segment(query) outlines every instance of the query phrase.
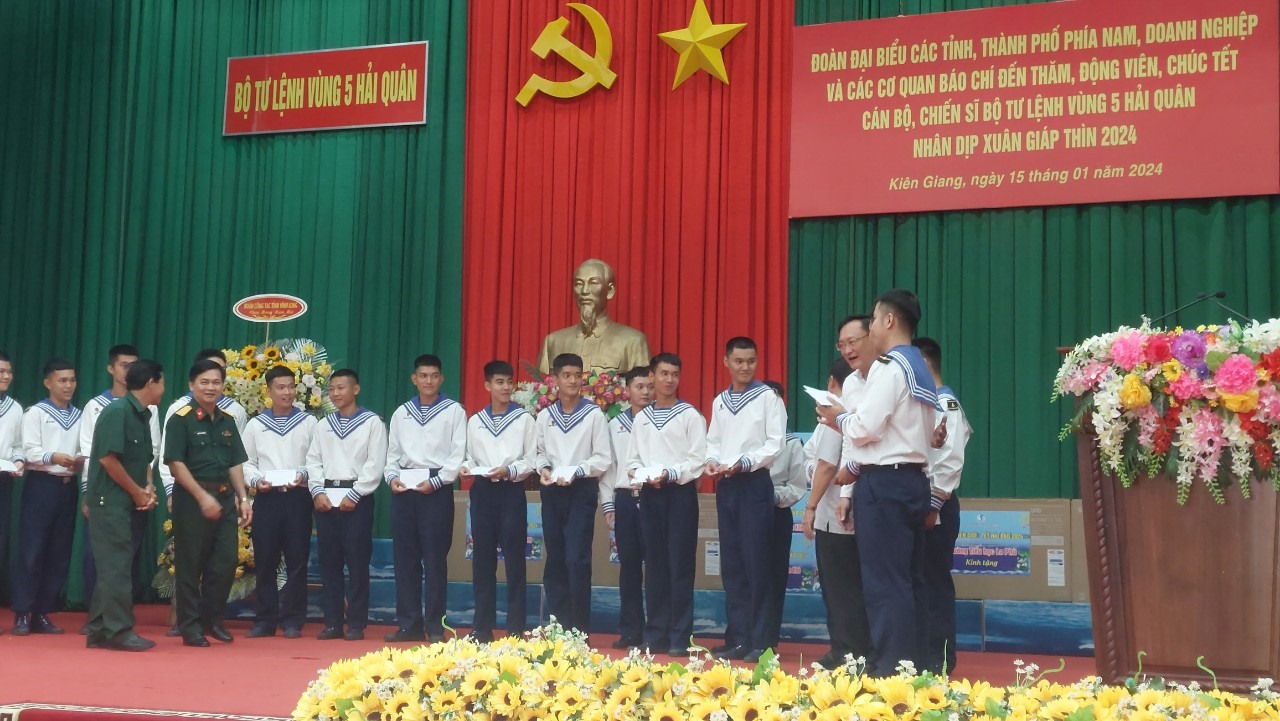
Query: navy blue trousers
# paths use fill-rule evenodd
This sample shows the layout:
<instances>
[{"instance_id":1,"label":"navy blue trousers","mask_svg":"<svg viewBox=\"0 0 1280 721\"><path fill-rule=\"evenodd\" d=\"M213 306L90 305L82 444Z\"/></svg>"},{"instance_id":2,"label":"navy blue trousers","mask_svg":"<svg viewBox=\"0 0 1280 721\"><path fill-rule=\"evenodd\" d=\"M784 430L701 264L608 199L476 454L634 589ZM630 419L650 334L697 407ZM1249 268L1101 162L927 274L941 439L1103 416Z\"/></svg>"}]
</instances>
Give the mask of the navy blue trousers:
<instances>
[{"instance_id":1,"label":"navy blue trousers","mask_svg":"<svg viewBox=\"0 0 1280 721\"><path fill-rule=\"evenodd\" d=\"M929 508L929 483L920 469L865 466L855 488L854 501L855 523L873 652L869 660L869 673L892 675L901 660L910 660L922 672L926 667L923 653L927 638L924 537L923 524Z\"/></svg>"},{"instance_id":2,"label":"navy blue trousers","mask_svg":"<svg viewBox=\"0 0 1280 721\"><path fill-rule=\"evenodd\" d=\"M372 532L374 516L374 497L370 495L362 499L351 512L340 511L337 506L327 512L315 514L320 572L323 589L322 596L322 609L325 626L341 628L345 624L353 630L364 630L368 623L370 579L370 566L372 554ZM344 615L344 565L346 569L346 610Z\"/></svg>"},{"instance_id":3,"label":"navy blue trousers","mask_svg":"<svg viewBox=\"0 0 1280 721\"><path fill-rule=\"evenodd\" d=\"M31 471L26 474L22 495L18 539L18 552L13 575L12 608L16 614L30 613L39 614L53 611L68 577L76 518L79 509L78 496L79 490L76 479L53 475L39 471Z\"/></svg>"},{"instance_id":4,"label":"navy blue trousers","mask_svg":"<svg viewBox=\"0 0 1280 721\"><path fill-rule=\"evenodd\" d=\"M7 474L0 474L0 572L8 571L9 550L10 522L12 511L13 477Z\"/></svg>"},{"instance_id":5,"label":"navy blue trousers","mask_svg":"<svg viewBox=\"0 0 1280 721\"><path fill-rule=\"evenodd\" d=\"M541 488L543 530L546 554L544 573L544 587L550 612L563 627L589 632L591 597L592 544L599 491L597 477L578 478L568 486L545 486Z\"/></svg>"},{"instance_id":6,"label":"navy blue trousers","mask_svg":"<svg viewBox=\"0 0 1280 721\"><path fill-rule=\"evenodd\" d=\"M641 500L626 490L619 490L615 499L615 527L614 532L620 563L619 592L620 596L619 627L618 632L621 639L641 642L645 626L644 574L645 550L640 514Z\"/></svg>"},{"instance_id":7,"label":"navy blue trousers","mask_svg":"<svg viewBox=\"0 0 1280 721\"><path fill-rule=\"evenodd\" d=\"M958 496L952 495L941 508L937 525L925 533L925 577L928 599L928 635L926 659L928 669L940 674L944 663L948 672L954 671L956 664L956 593L952 575L954 549L960 526L960 509Z\"/></svg>"},{"instance_id":8,"label":"navy blue trousers","mask_svg":"<svg viewBox=\"0 0 1280 721\"><path fill-rule=\"evenodd\" d=\"M840 658L850 655L856 658L870 658L871 645L864 594L857 536L815 530L815 548L823 601L825 606L832 653Z\"/></svg>"},{"instance_id":9,"label":"navy blue trousers","mask_svg":"<svg viewBox=\"0 0 1280 721\"><path fill-rule=\"evenodd\" d=\"M470 489L470 511L473 545L472 553L475 612L473 631L478 635L490 635L495 628L497 613L497 574L498 548L502 549L507 591L507 631L514 635L523 634L527 625L526 588L527 503L523 484L507 481L496 482L477 478Z\"/></svg>"},{"instance_id":10,"label":"navy blue trousers","mask_svg":"<svg viewBox=\"0 0 1280 721\"><path fill-rule=\"evenodd\" d=\"M755 472L739 473L722 478L717 485L717 505L722 573L727 616L726 643L732 646L746 646L753 649L767 649L768 634L768 610L774 585L769 563L775 505L772 482L767 468Z\"/></svg>"},{"instance_id":11,"label":"navy blue trousers","mask_svg":"<svg viewBox=\"0 0 1280 721\"><path fill-rule=\"evenodd\" d=\"M697 489L693 483L646 487L641 491L640 519L645 549L645 591L648 616L644 640L651 650L658 653L668 649L684 649L690 645L693 627L694 582L696 566L698 515Z\"/></svg>"},{"instance_id":12,"label":"navy blue trousers","mask_svg":"<svg viewBox=\"0 0 1280 721\"><path fill-rule=\"evenodd\" d=\"M307 572L310 555L310 540L312 528L313 502L307 488L287 489L256 493L253 503L253 521L251 532L256 564L256 624L268 628L302 629L306 619ZM283 555L286 579L283 588L277 589L279 566Z\"/></svg>"},{"instance_id":13,"label":"navy blue trousers","mask_svg":"<svg viewBox=\"0 0 1280 721\"><path fill-rule=\"evenodd\" d=\"M412 490L393 495L391 519L395 576L397 621L400 629L412 632L424 631L431 635L442 635L447 593L447 558L452 542L454 515L453 489L450 484L428 495ZM425 599L423 592L425 568Z\"/></svg>"},{"instance_id":14,"label":"navy blue trousers","mask_svg":"<svg viewBox=\"0 0 1280 721\"><path fill-rule=\"evenodd\" d=\"M780 631L783 617L786 591L790 573L790 559L794 522L791 508L775 508L770 531L771 536L769 552L769 571L772 583L768 611L768 625L765 646L776 649L780 640Z\"/></svg>"}]
</instances>

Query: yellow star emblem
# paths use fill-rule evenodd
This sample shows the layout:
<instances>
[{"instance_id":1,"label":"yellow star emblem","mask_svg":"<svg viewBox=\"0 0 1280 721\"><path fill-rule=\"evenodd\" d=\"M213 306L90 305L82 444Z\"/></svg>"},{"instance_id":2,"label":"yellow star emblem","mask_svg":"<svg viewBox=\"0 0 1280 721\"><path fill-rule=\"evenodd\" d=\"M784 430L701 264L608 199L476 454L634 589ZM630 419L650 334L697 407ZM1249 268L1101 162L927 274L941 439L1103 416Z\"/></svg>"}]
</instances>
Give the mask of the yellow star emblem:
<instances>
[{"instance_id":1,"label":"yellow star emblem","mask_svg":"<svg viewBox=\"0 0 1280 721\"><path fill-rule=\"evenodd\" d=\"M745 27L747 23L713 24L704 0L697 0L687 28L660 33L658 37L679 53L680 58L673 86L673 90L699 70L704 70L725 83L729 83L721 49Z\"/></svg>"}]
</instances>

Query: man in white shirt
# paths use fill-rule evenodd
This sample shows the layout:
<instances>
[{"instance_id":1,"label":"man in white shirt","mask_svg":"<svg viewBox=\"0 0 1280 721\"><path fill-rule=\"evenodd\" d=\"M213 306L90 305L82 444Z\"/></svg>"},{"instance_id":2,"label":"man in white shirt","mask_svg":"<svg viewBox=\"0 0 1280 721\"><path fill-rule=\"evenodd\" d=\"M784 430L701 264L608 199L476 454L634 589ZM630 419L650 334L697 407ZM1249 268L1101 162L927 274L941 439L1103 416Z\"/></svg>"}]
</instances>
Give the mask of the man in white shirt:
<instances>
[{"instance_id":1,"label":"man in white shirt","mask_svg":"<svg viewBox=\"0 0 1280 721\"><path fill-rule=\"evenodd\" d=\"M966 445L973 432L954 391L942 382L942 348L933 338L921 337L912 342L920 351L933 376L948 431L942 446L930 450L928 472L931 488L931 510L925 522L925 583L928 596L929 634L926 652L927 669L936 673L953 673L956 665L956 643L955 590L952 574L954 551L960 523L960 510L957 492L964 463Z\"/></svg>"},{"instance_id":2,"label":"man in white shirt","mask_svg":"<svg viewBox=\"0 0 1280 721\"><path fill-rule=\"evenodd\" d=\"M535 463L541 484L542 518L546 557L544 575L544 587L550 611L564 627L588 633L590 625L592 541L603 476L610 466L611 456L606 417L597 405L580 396L584 361L579 356L565 353L552 360L552 372L555 377L558 400L537 414Z\"/></svg>"},{"instance_id":3,"label":"man in white shirt","mask_svg":"<svg viewBox=\"0 0 1280 721\"><path fill-rule=\"evenodd\" d=\"M664 653L677 657L685 656L691 643L693 628L693 605L698 523L697 479L701 476L706 460L706 421L695 408L678 397L682 360L673 353L660 353L652 359L656 402L646 408L634 422L628 453L624 464L629 478L634 482L642 469L662 470L648 477L641 477L640 516L646 553L645 592L648 617L644 642L652 653Z\"/></svg>"},{"instance_id":4,"label":"man in white shirt","mask_svg":"<svg viewBox=\"0 0 1280 721\"><path fill-rule=\"evenodd\" d=\"M15 613L13 635L64 633L47 618L68 575L76 517L78 486L75 481L87 458L79 449L79 426L81 411L71 403L77 384L75 367L67 359L53 358L44 366L44 385L50 396L25 411L22 422L22 440L26 474L21 501L17 556L13 574L12 607Z\"/></svg>"},{"instance_id":5,"label":"man in white shirt","mask_svg":"<svg viewBox=\"0 0 1280 721\"><path fill-rule=\"evenodd\" d=\"M12 362L8 354L0 351L0 460L12 465L12 471L7 465L5 470L0 470L0 568L4 567L8 558L8 544L10 527L12 488L13 478L21 476L25 466L22 451L22 436L21 429L23 409L20 404L9 396L8 392L14 378Z\"/></svg>"},{"instance_id":6,"label":"man in white shirt","mask_svg":"<svg viewBox=\"0 0 1280 721\"><path fill-rule=\"evenodd\" d=\"M92 439L99 415L113 401L128 394L126 379L128 368L140 357L137 350L133 345L119 344L109 348L107 372L112 377L112 386L85 404L80 423L80 447L87 457L92 457ZM82 540L84 592L86 606L92 597L96 585L97 575L94 555L91 550L91 539L86 521ZM160 430L158 413L155 408L150 408L153 458L160 458ZM139 551L145 533L145 527L139 526L133 540L134 556ZM88 484L88 463L80 479L81 494L84 499ZM88 519L88 500L81 500L81 515ZM151 482L153 471L149 465L147 481ZM80 629L83 636L87 633L87 623Z\"/></svg>"},{"instance_id":7,"label":"man in white shirt","mask_svg":"<svg viewBox=\"0 0 1280 721\"><path fill-rule=\"evenodd\" d=\"M624 464L635 419L653 400L653 377L648 366L632 368L622 376L628 390L630 407L608 423L613 462L602 487L608 487L607 499L603 504L605 518L614 532L620 564L619 592L620 596L618 639L612 646L617 649L638 647L642 644L645 625L644 572L645 552L640 521L640 488L632 486Z\"/></svg>"},{"instance_id":8,"label":"man in white shirt","mask_svg":"<svg viewBox=\"0 0 1280 721\"><path fill-rule=\"evenodd\" d=\"M280 626L286 638L299 638L306 619L307 568L309 563L312 522L312 502L307 486L306 458L316 421L314 417L294 405L297 391L297 377L286 365L276 365L266 372L265 379L270 407L249 421L241 434L248 459L243 468L246 482L256 488L253 504L254 523L251 528L256 570L256 620L246 637L251 638L274 636ZM282 554L285 566L285 584L277 590L277 580Z\"/></svg>"},{"instance_id":9,"label":"man in white shirt","mask_svg":"<svg viewBox=\"0 0 1280 721\"><path fill-rule=\"evenodd\" d=\"M224 395L217 399L218 408L232 417L238 430L242 433L248 421L248 413L240 403L230 396ZM225 356L219 348L209 347L199 351L193 358L193 364L203 360L211 360L226 368L228 363ZM172 502L175 479L166 464L160 463L161 479L165 489L169 512L172 512ZM190 392L174 400L166 410L161 428L167 429L168 421L178 410L189 405L193 395ZM160 448L164 447L164 440L162 436Z\"/></svg>"},{"instance_id":10,"label":"man in white shirt","mask_svg":"<svg viewBox=\"0 0 1280 721\"><path fill-rule=\"evenodd\" d=\"M467 428L467 452L462 473L471 476L470 505L473 545L473 579L475 610L472 634L478 642L491 642L496 621L496 582L498 548L502 548L507 590L507 633L517 637L524 633L527 621L526 598L526 546L528 538L527 507L523 481L533 473L532 461L536 443L535 418L510 400L515 385L513 367L506 361L495 360L484 365L485 387L490 395L490 404L470 418Z\"/></svg>"},{"instance_id":11,"label":"man in white shirt","mask_svg":"<svg viewBox=\"0 0 1280 721\"><path fill-rule=\"evenodd\" d=\"M758 352L754 340L735 336L726 343L724 363L730 374L731 386L715 398L708 429L706 473L717 479L716 492L723 580L727 615L725 643L712 651L721 659L756 661L768 645L768 610L773 586L769 569L771 534L765 530L773 527L775 500L770 470L783 448L787 418L785 407L774 391L756 379Z\"/></svg>"},{"instance_id":12,"label":"man in white shirt","mask_svg":"<svg viewBox=\"0 0 1280 721\"><path fill-rule=\"evenodd\" d=\"M875 349L881 353L870 369L857 407L847 410L839 404L817 408L823 421L839 429L851 440L859 470L853 504L873 652L868 664L869 674L892 675L902 660L912 661L917 669L927 668L923 655L927 638L926 596L923 584L924 522L929 510L929 484L925 472L938 410L936 388L918 349L909 344L920 317L919 304L913 292L892 289L878 297L869 333Z\"/></svg>"},{"instance_id":13,"label":"man in white shirt","mask_svg":"<svg viewBox=\"0 0 1280 721\"><path fill-rule=\"evenodd\" d=\"M797 436L788 432L784 438L783 449L770 471L774 494L774 509L771 527L769 569L771 585L767 633L765 640L766 647L777 649L779 642L787 587L790 575L791 549L795 526L792 508L805 494L808 488L808 478L804 466L804 446ZM785 405L785 388L777 381L765 381L766 385L775 392Z\"/></svg>"},{"instance_id":14,"label":"man in white shirt","mask_svg":"<svg viewBox=\"0 0 1280 721\"><path fill-rule=\"evenodd\" d=\"M439 392L444 379L441 360L433 354L424 354L415 359L411 381L419 392L392 413L385 476L393 494L391 516L398 630L384 637L389 642L442 641L447 587L447 555L452 543L454 516L453 484L465 459L467 417L462 406ZM423 595L424 567L426 591L425 604Z\"/></svg>"},{"instance_id":15,"label":"man in white shirt","mask_svg":"<svg viewBox=\"0 0 1280 721\"><path fill-rule=\"evenodd\" d=\"M307 456L308 483L316 513L316 531L322 583L322 608L325 626L318 636L319 640L363 640L368 620L369 591L375 492L382 479L387 452L387 431L377 414L358 406L359 378L354 370L340 369L330 377L329 398L337 410L315 425ZM344 613L344 566L349 578Z\"/></svg>"}]
</instances>

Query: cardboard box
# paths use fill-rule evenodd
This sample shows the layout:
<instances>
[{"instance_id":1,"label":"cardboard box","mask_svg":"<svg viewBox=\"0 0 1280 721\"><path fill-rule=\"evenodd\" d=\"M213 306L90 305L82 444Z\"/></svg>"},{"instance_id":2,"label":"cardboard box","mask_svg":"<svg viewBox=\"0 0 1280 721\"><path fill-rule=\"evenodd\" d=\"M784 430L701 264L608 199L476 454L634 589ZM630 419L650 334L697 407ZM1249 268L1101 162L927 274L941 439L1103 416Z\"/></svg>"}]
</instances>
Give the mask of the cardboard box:
<instances>
[{"instance_id":1,"label":"cardboard box","mask_svg":"<svg viewBox=\"0 0 1280 721\"><path fill-rule=\"evenodd\" d=\"M469 491L455 491L455 505L454 541L449 554L448 577L450 581L472 581L474 576L472 562L467 556L468 550L468 522L470 510ZM536 491L526 491L526 500L529 510L528 519L535 527L529 531L536 547L537 559L526 559L526 581L529 585L542 583L544 565L541 555L544 551L542 546L541 533L540 494ZM497 583L506 583L505 562L500 558L497 565Z\"/></svg>"},{"instance_id":2,"label":"cardboard box","mask_svg":"<svg viewBox=\"0 0 1280 721\"><path fill-rule=\"evenodd\" d=\"M1019 499L962 499L961 539L957 543L957 564L970 564L976 573L953 573L958 598L1069 602L1073 598L1067 558L1071 547L1071 501L1066 499L1023 500ZM1016 530L1023 519L1027 520L1024 535ZM966 538L966 534L980 536Z\"/></svg>"},{"instance_id":3,"label":"cardboard box","mask_svg":"<svg viewBox=\"0 0 1280 721\"><path fill-rule=\"evenodd\" d=\"M1068 555L1071 577L1072 601L1078 603L1088 603L1090 599L1087 553L1085 543L1084 518L1083 502L1079 499L1071 501L1071 549Z\"/></svg>"},{"instance_id":4,"label":"cardboard box","mask_svg":"<svg viewBox=\"0 0 1280 721\"><path fill-rule=\"evenodd\" d=\"M698 497L699 509L699 522L697 538L695 589L704 590L718 590L722 589L716 496L708 493L699 493Z\"/></svg>"}]
</instances>

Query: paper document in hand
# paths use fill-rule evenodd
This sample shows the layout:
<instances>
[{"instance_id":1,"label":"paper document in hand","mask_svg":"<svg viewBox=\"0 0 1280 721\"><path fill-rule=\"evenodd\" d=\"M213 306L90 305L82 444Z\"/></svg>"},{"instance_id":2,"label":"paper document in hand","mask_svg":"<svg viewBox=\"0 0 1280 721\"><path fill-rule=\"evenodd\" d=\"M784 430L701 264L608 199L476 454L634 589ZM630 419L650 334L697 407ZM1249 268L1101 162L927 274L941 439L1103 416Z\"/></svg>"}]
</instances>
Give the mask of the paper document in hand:
<instances>
[{"instance_id":1,"label":"paper document in hand","mask_svg":"<svg viewBox=\"0 0 1280 721\"><path fill-rule=\"evenodd\" d=\"M15 464L7 460L0 459L0 473L6 473L17 474L17 468Z\"/></svg>"},{"instance_id":2,"label":"paper document in hand","mask_svg":"<svg viewBox=\"0 0 1280 721\"><path fill-rule=\"evenodd\" d=\"M814 400L817 405L826 406L834 405L837 400L832 394L827 391L818 389L805 385L803 387L805 392Z\"/></svg>"},{"instance_id":3,"label":"paper document in hand","mask_svg":"<svg viewBox=\"0 0 1280 721\"><path fill-rule=\"evenodd\" d=\"M272 487L279 487L288 486L296 482L298 473L297 469L283 469L279 470L264 471L264 478Z\"/></svg>"},{"instance_id":4,"label":"paper document in hand","mask_svg":"<svg viewBox=\"0 0 1280 721\"><path fill-rule=\"evenodd\" d=\"M412 490L419 490L419 486L429 481L432 472L428 469L403 469L400 473L399 480L408 488Z\"/></svg>"},{"instance_id":5,"label":"paper document in hand","mask_svg":"<svg viewBox=\"0 0 1280 721\"><path fill-rule=\"evenodd\" d=\"M577 466L560 466L552 470L552 480L559 483L567 483L573 481L579 470Z\"/></svg>"},{"instance_id":6,"label":"paper document in hand","mask_svg":"<svg viewBox=\"0 0 1280 721\"><path fill-rule=\"evenodd\" d=\"M638 486L660 478L664 472L665 468L654 466L642 467L635 470L633 478L631 480L632 485Z\"/></svg>"},{"instance_id":7,"label":"paper document in hand","mask_svg":"<svg viewBox=\"0 0 1280 721\"><path fill-rule=\"evenodd\" d=\"M331 503L335 508L339 506L350 491L352 489L344 488L325 488L324 493L329 499Z\"/></svg>"},{"instance_id":8,"label":"paper document in hand","mask_svg":"<svg viewBox=\"0 0 1280 721\"><path fill-rule=\"evenodd\" d=\"M488 467L477 467L468 469L468 473L473 476L480 477L485 477L497 470L497 466L490 466Z\"/></svg>"}]
</instances>

